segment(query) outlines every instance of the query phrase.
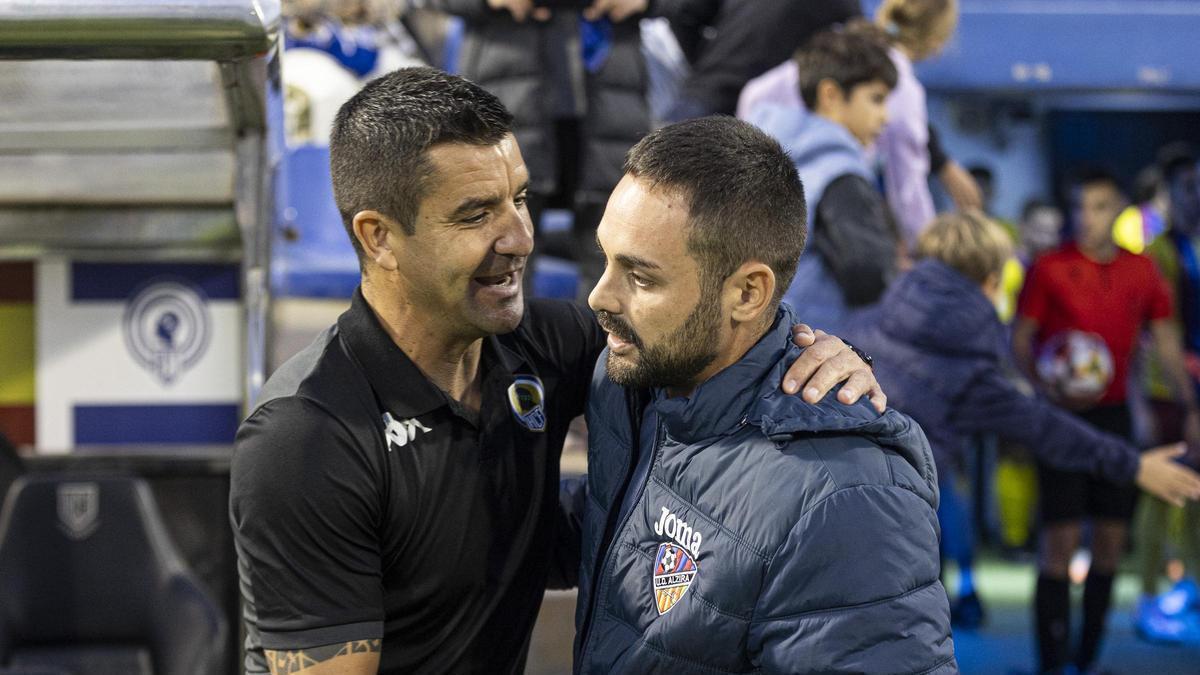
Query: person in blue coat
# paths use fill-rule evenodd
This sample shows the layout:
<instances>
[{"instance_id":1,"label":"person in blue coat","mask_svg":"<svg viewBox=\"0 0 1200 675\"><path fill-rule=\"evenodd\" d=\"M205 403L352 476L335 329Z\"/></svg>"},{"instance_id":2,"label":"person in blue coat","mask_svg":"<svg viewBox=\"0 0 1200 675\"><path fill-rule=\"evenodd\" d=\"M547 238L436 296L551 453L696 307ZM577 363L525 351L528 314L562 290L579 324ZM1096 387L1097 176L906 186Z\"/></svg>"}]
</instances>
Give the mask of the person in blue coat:
<instances>
[{"instance_id":1,"label":"person in blue coat","mask_svg":"<svg viewBox=\"0 0 1200 675\"><path fill-rule=\"evenodd\" d=\"M1000 227L977 212L941 215L923 232L918 243L918 263L888 289L880 303L851 320L843 331L850 342L873 354L877 378L888 389L890 405L914 418L926 432L936 460L941 481L941 518L956 517L948 508L958 499L953 481L966 436L990 433L1028 447L1044 462L1064 470L1085 471L1115 482L1135 482L1144 490L1174 504L1200 497L1200 477L1173 460L1185 452L1181 443L1141 453L1123 438L1099 431L1053 403L1023 392L1013 381L1006 331L990 298L999 292L1001 272L1012 252L1010 240ZM969 541L952 542L946 534L947 551L960 566L961 594L969 603L974 595ZM956 529L943 520L944 533Z\"/></svg>"},{"instance_id":2,"label":"person in blue coat","mask_svg":"<svg viewBox=\"0 0 1200 675\"><path fill-rule=\"evenodd\" d=\"M580 506L583 540L576 621L575 671L590 674L669 672L742 673L957 673L947 598L939 579L936 470L931 452L918 425L893 409L880 414L863 399L848 405L829 397L813 405L779 391L788 364L800 353L789 341L793 312L780 302L803 250L806 228L804 193L796 170L780 144L750 124L727 117L708 117L668 126L645 137L627 156L624 176L607 204L597 235L608 266L588 300L609 337L591 384L588 409L589 461L586 503Z\"/></svg>"}]
</instances>

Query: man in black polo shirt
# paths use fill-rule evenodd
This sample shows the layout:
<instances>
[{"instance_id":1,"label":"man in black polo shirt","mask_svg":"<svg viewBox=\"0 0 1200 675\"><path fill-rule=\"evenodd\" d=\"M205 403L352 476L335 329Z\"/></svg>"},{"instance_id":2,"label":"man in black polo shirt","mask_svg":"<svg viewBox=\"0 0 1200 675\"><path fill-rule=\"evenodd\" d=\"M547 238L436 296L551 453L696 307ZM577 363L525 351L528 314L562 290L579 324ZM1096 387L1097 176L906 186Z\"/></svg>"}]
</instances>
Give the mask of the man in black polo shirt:
<instances>
[{"instance_id":1,"label":"man in black polo shirt","mask_svg":"<svg viewBox=\"0 0 1200 675\"><path fill-rule=\"evenodd\" d=\"M331 165L336 200L363 266L362 284L349 309L325 334L274 373L238 434L232 469L231 509L245 609L248 672L363 673L520 673L545 587L574 585L579 559L576 507L583 493L569 489L560 494L559 458L568 425L582 410L593 367L606 338L589 311L571 303L522 299L521 275L533 241L526 200L527 172L510 128L511 117L494 97L467 81L430 69L406 69L374 80L340 109L331 140ZM870 372L839 340L825 337L789 372L817 396L845 376L844 397L866 392L884 403Z\"/></svg>"}]
</instances>

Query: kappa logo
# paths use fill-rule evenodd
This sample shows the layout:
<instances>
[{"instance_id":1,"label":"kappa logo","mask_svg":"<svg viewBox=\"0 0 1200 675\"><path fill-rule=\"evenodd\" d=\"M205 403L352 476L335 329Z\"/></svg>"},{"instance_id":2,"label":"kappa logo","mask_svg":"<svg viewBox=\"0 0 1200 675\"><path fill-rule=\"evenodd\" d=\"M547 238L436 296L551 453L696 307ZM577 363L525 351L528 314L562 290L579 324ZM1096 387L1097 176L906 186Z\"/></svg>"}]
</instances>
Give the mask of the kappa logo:
<instances>
[{"instance_id":1,"label":"kappa logo","mask_svg":"<svg viewBox=\"0 0 1200 675\"><path fill-rule=\"evenodd\" d=\"M680 600L698 574L698 567L692 555L678 544L668 542L660 544L656 556L652 583L656 608L660 616L671 610Z\"/></svg>"},{"instance_id":2,"label":"kappa logo","mask_svg":"<svg viewBox=\"0 0 1200 675\"><path fill-rule=\"evenodd\" d=\"M127 348L138 364L152 373L164 385L170 386L185 372L196 364L206 351L210 340L211 322L203 290L191 283L183 280L158 280L143 287L127 304L124 316L124 335Z\"/></svg>"},{"instance_id":3,"label":"kappa logo","mask_svg":"<svg viewBox=\"0 0 1200 675\"><path fill-rule=\"evenodd\" d=\"M546 418L544 406L544 388L539 378L535 376L522 375L517 377L513 383L508 389L508 396L512 410L518 421L530 431L543 432L546 427Z\"/></svg>"},{"instance_id":4,"label":"kappa logo","mask_svg":"<svg viewBox=\"0 0 1200 675\"><path fill-rule=\"evenodd\" d=\"M423 425L415 418L400 420L395 419L391 414L384 412L383 419L385 430L385 437L388 442L388 451L391 452L393 444L400 447L404 447L420 433L425 433L432 430Z\"/></svg>"},{"instance_id":5,"label":"kappa logo","mask_svg":"<svg viewBox=\"0 0 1200 675\"><path fill-rule=\"evenodd\" d=\"M71 539L78 541L88 538L99 526L99 485L95 483L62 483L57 488L57 508L60 529Z\"/></svg>"}]
</instances>

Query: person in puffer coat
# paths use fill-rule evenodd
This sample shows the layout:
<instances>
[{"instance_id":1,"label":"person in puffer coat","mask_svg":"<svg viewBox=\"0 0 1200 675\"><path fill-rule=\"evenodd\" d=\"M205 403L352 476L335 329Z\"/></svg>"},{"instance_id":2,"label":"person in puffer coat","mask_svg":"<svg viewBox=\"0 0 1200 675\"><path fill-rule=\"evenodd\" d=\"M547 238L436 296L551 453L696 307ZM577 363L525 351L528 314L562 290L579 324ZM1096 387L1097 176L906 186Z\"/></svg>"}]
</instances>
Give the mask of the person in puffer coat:
<instances>
[{"instance_id":1,"label":"person in puffer coat","mask_svg":"<svg viewBox=\"0 0 1200 675\"><path fill-rule=\"evenodd\" d=\"M945 591L939 581L936 470L925 436L912 420L891 409L880 415L863 400L848 406L828 397L815 405L777 391L787 366L799 353L790 344L791 309L779 303L802 251L806 229L804 195L795 168L778 143L751 125L728 117L686 121L652 133L632 150L597 233L609 266L588 300L610 337L593 377L588 409L589 445L588 499L581 509L583 544L575 651L576 673L957 673Z\"/></svg>"}]
</instances>

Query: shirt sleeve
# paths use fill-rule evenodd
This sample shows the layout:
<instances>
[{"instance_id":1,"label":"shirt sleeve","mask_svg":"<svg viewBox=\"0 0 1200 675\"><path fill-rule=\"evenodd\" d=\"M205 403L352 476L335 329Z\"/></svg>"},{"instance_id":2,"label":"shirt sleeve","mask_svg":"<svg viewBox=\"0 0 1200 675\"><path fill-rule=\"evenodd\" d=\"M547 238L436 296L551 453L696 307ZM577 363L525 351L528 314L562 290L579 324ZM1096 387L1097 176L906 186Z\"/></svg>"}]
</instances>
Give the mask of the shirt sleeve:
<instances>
[{"instance_id":1,"label":"shirt sleeve","mask_svg":"<svg viewBox=\"0 0 1200 675\"><path fill-rule=\"evenodd\" d=\"M356 640L383 638L383 593L378 531L381 521L378 472L347 428L319 405L296 396L266 402L238 430L231 472L230 512L239 562L243 598L265 649L290 650Z\"/></svg>"},{"instance_id":2,"label":"shirt sleeve","mask_svg":"<svg viewBox=\"0 0 1200 675\"><path fill-rule=\"evenodd\" d=\"M817 207L817 222L821 224L813 238L812 248L821 253L822 259L844 294L847 304L857 306L873 303L880 298L895 273L896 261L896 237L887 217L885 206L875 190L863 177L848 174L838 178L827 187Z\"/></svg>"},{"instance_id":3,"label":"shirt sleeve","mask_svg":"<svg viewBox=\"0 0 1200 675\"><path fill-rule=\"evenodd\" d=\"M1138 450L1118 436L1102 432L1045 399L1023 395L999 370L988 370L973 379L955 403L952 419L959 433L994 433L1002 438L1028 446L1040 461L1061 470L1085 472L1119 483L1133 483L1140 461Z\"/></svg>"}]
</instances>

